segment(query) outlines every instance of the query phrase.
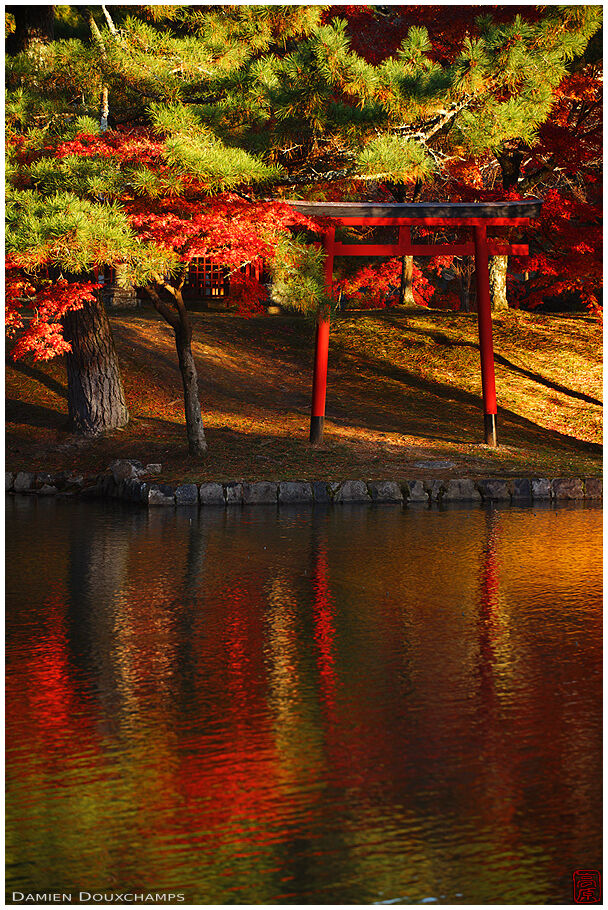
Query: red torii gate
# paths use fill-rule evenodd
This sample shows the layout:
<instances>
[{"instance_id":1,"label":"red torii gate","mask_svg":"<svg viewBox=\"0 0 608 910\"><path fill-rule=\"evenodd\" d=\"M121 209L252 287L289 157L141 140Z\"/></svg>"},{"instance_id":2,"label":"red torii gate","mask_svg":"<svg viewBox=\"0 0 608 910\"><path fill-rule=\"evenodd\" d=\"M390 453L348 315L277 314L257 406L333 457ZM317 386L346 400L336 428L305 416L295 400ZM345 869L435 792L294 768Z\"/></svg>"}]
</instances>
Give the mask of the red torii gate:
<instances>
[{"instance_id":1,"label":"red torii gate","mask_svg":"<svg viewBox=\"0 0 608 910\"><path fill-rule=\"evenodd\" d=\"M528 255L528 246L512 244L487 238L487 227L525 225L540 215L542 200L535 198L525 201L510 201L486 203L398 203L390 204L338 203L288 201L299 213L313 217L330 218L337 224L399 226L398 244L345 244L335 240L335 226L327 229L323 243L326 254L325 277L327 291L331 294L334 256L338 255L371 256L393 256L473 255L475 260L478 324L481 367L485 442L494 448L497 444L496 416L497 411L494 366L488 256L501 254ZM329 341L330 318L328 313L320 313L316 331L310 435L310 443L317 444L323 440ZM464 242L431 244L412 243L411 225L473 228L473 239Z\"/></svg>"}]
</instances>

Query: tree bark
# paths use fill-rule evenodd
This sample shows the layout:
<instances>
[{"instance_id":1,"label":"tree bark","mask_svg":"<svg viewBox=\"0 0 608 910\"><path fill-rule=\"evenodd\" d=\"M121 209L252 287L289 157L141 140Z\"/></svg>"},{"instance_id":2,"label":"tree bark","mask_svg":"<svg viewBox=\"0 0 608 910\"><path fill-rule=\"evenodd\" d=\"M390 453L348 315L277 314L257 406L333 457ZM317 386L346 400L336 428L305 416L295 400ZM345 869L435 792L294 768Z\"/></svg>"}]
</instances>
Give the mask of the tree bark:
<instances>
[{"instance_id":1,"label":"tree bark","mask_svg":"<svg viewBox=\"0 0 608 910\"><path fill-rule=\"evenodd\" d=\"M179 364L183 384L186 427L190 455L201 456L208 452L205 437L200 404L197 371L191 347L192 328L186 316L175 329L175 338Z\"/></svg>"},{"instance_id":2,"label":"tree bark","mask_svg":"<svg viewBox=\"0 0 608 910\"><path fill-rule=\"evenodd\" d=\"M414 256L404 256L400 258L402 264L400 289L399 298L399 305L403 306L405 305L412 306L416 304L413 292L413 274Z\"/></svg>"},{"instance_id":3,"label":"tree bark","mask_svg":"<svg viewBox=\"0 0 608 910\"><path fill-rule=\"evenodd\" d=\"M175 286L166 283L159 277L155 285L148 286L147 290L157 311L174 330L176 347L184 393L184 405L187 435L190 454L200 456L206 454L207 450L200 405L197 370L191 348L192 328L188 312L183 299L182 291L187 275L187 268L184 268L179 284ZM167 303L160 295L163 290L173 298L171 303Z\"/></svg>"},{"instance_id":4,"label":"tree bark","mask_svg":"<svg viewBox=\"0 0 608 910\"><path fill-rule=\"evenodd\" d=\"M68 312L63 319L65 340L71 343L72 351L66 355L66 362L68 386L68 413L70 426L77 432L87 435L95 435L125 426L129 419L124 390L108 317L101 301L96 300L77 310Z\"/></svg>"},{"instance_id":5,"label":"tree bark","mask_svg":"<svg viewBox=\"0 0 608 910\"><path fill-rule=\"evenodd\" d=\"M5 8L7 13L12 14L15 20L15 31L6 38L6 53L11 55L28 50L36 44L45 44L53 40L54 34L54 6L42 5L38 6L30 5L10 5Z\"/></svg>"},{"instance_id":6,"label":"tree bark","mask_svg":"<svg viewBox=\"0 0 608 910\"><path fill-rule=\"evenodd\" d=\"M492 313L508 310L507 289L507 280L508 256L494 256L489 259L489 271ZM511 147L507 144L495 155L501 169L502 185L505 191L517 188L521 177L521 166L525 156L518 146Z\"/></svg>"},{"instance_id":7,"label":"tree bark","mask_svg":"<svg viewBox=\"0 0 608 910\"><path fill-rule=\"evenodd\" d=\"M458 277L460 289L460 300L462 312L469 313L471 310L471 287L472 265L469 257L465 257L461 262L458 272Z\"/></svg>"},{"instance_id":8,"label":"tree bark","mask_svg":"<svg viewBox=\"0 0 608 910\"><path fill-rule=\"evenodd\" d=\"M507 277L508 255L490 257L489 266L489 276L492 312L498 312L508 310L507 289Z\"/></svg>"}]
</instances>

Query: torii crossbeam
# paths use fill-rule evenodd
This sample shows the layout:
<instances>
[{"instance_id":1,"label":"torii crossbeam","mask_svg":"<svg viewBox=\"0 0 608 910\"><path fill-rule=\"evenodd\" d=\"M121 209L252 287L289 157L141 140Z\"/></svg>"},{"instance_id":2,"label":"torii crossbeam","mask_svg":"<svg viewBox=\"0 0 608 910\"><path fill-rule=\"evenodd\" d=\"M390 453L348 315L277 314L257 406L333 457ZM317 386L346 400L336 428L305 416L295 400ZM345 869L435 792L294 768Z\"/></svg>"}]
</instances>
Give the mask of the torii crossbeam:
<instances>
[{"instance_id":1,"label":"torii crossbeam","mask_svg":"<svg viewBox=\"0 0 608 910\"><path fill-rule=\"evenodd\" d=\"M475 260L478 323L484 420L484 436L486 444L495 447L497 443L496 416L497 412L488 262L489 255L528 255L528 247L487 238L488 227L527 225L531 219L539 217L542 201L536 198L524 201L481 203L431 203L377 204L288 201L299 213L313 217L329 218L338 225L399 226L397 244L345 244L335 240L335 225L327 229L324 238L324 248L326 253L325 278L327 290L331 293L334 257L339 255L370 256L398 256L473 255ZM320 313L316 333L310 436L310 443L322 443L325 412L330 320L329 313ZM473 239L454 243L427 244L413 243L411 237L411 225L472 228Z\"/></svg>"}]
</instances>

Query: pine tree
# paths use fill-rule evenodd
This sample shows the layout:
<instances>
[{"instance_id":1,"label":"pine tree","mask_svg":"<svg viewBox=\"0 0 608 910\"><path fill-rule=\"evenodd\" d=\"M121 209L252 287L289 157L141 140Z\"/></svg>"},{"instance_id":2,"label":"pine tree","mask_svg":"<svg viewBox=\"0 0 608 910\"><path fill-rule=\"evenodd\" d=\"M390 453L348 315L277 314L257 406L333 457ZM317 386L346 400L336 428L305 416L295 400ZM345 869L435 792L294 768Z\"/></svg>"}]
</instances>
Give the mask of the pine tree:
<instances>
[{"instance_id":1,"label":"pine tree","mask_svg":"<svg viewBox=\"0 0 608 910\"><path fill-rule=\"evenodd\" d=\"M430 62L452 68L453 79L443 115L418 121L416 137L436 160L436 170L421 188L423 198L438 198L491 200L524 193L540 193L562 182L568 199L574 179L578 199L597 190L601 144L598 149L598 117L601 75L597 37L602 23L600 7L488 7L481 17L479 7L427 7L385 7L382 12L366 7L349 14L349 31L361 53L377 64L397 53L399 37L432 25L432 41L424 46ZM592 264L585 279L583 259L576 261L567 254L569 242L553 224L553 240L544 232L543 247L552 246L551 268L544 268L545 279L554 269L565 278L558 287L565 289L576 265L583 297L594 298L589 286L597 282L598 269ZM507 256L492 257L491 272L495 307L506 306ZM399 201L406 201L404 192L387 181L384 188ZM581 213L583 230L598 219ZM584 97L572 98L573 78ZM458 267L466 284L468 270L463 263ZM570 149L570 160L564 168L564 149ZM543 258L536 257L534 264L543 268Z\"/></svg>"}]
</instances>

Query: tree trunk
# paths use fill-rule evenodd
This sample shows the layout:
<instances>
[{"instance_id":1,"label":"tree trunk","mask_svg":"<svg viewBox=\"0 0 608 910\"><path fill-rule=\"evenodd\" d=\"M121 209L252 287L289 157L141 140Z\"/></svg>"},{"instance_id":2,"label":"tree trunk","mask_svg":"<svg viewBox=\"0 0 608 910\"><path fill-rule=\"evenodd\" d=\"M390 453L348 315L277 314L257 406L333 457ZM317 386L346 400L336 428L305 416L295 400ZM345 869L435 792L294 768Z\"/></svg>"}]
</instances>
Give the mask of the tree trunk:
<instances>
[{"instance_id":1,"label":"tree trunk","mask_svg":"<svg viewBox=\"0 0 608 910\"><path fill-rule=\"evenodd\" d=\"M40 5L13 5L5 7L6 12L13 15L15 22L15 31L6 38L6 53L11 55L28 50L37 44L45 44L53 40L54 34L54 6Z\"/></svg>"},{"instance_id":2,"label":"tree trunk","mask_svg":"<svg viewBox=\"0 0 608 910\"><path fill-rule=\"evenodd\" d=\"M492 312L504 311L508 309L506 285L508 262L508 256L494 256L489 259L490 287L492 306ZM521 166L525 156L518 146L511 147L507 144L497 153L496 157L501 169L502 185L505 191L517 188L521 175Z\"/></svg>"},{"instance_id":3,"label":"tree trunk","mask_svg":"<svg viewBox=\"0 0 608 910\"><path fill-rule=\"evenodd\" d=\"M414 256L404 256L400 258L402 264L400 289L399 298L399 305L403 306L405 305L412 306L416 304L413 292L413 274Z\"/></svg>"},{"instance_id":4,"label":"tree trunk","mask_svg":"<svg viewBox=\"0 0 608 910\"><path fill-rule=\"evenodd\" d=\"M508 255L490 257L489 266L489 275L491 299L491 306L492 312L504 311L508 309L507 292L507 277Z\"/></svg>"},{"instance_id":5,"label":"tree trunk","mask_svg":"<svg viewBox=\"0 0 608 910\"><path fill-rule=\"evenodd\" d=\"M68 390L68 412L70 425L75 431L88 435L94 435L124 426L129 418L122 381L108 317L101 301L95 300L80 309L66 313L63 320L65 340L71 343L72 351L66 355Z\"/></svg>"},{"instance_id":6,"label":"tree trunk","mask_svg":"<svg viewBox=\"0 0 608 910\"><path fill-rule=\"evenodd\" d=\"M191 346L192 328L183 318L175 329L176 346L183 385L186 426L190 455L201 456L207 452L207 447L202 419L199 395L197 373Z\"/></svg>"},{"instance_id":7,"label":"tree trunk","mask_svg":"<svg viewBox=\"0 0 608 910\"><path fill-rule=\"evenodd\" d=\"M462 312L469 313L471 310L471 277L472 271L470 258L466 258L461 261L459 271L460 299Z\"/></svg>"}]
</instances>

